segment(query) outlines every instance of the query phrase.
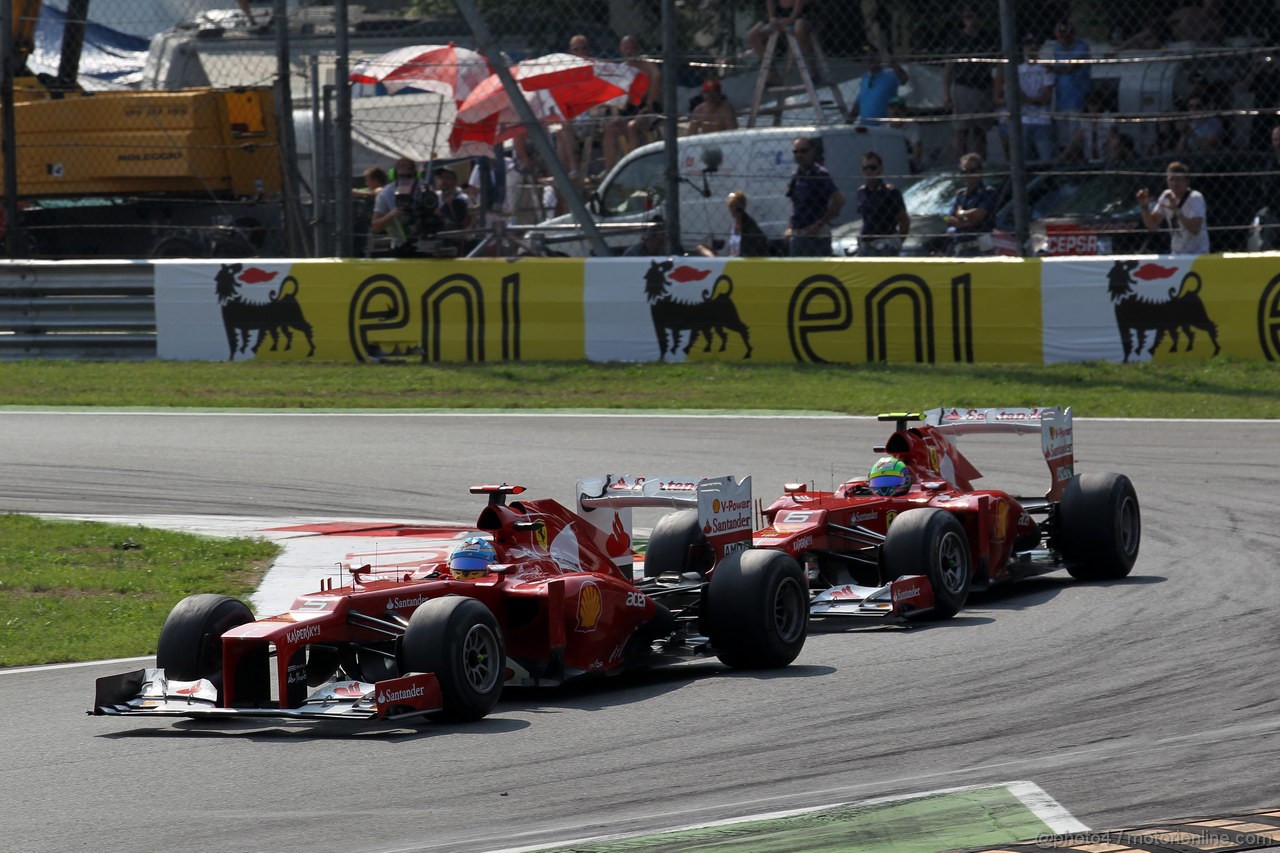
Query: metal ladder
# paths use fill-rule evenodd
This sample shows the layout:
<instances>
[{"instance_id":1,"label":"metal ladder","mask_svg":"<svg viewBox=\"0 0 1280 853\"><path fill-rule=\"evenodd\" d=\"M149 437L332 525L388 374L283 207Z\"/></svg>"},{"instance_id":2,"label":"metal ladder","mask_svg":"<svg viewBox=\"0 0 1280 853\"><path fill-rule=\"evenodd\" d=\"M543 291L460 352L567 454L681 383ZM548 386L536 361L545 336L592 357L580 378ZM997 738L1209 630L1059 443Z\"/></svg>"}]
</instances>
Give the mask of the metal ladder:
<instances>
[{"instance_id":1,"label":"metal ladder","mask_svg":"<svg viewBox=\"0 0 1280 853\"><path fill-rule=\"evenodd\" d=\"M772 114L774 126L781 126L783 111L812 107L816 124L827 124L818 94L818 88L828 88L843 121L849 113L838 87L832 79L825 55L816 37L812 39L816 64L821 76L821 83L815 84L806 58L795 35L789 28L782 33L786 38L788 55L780 77L782 83L769 86L769 79L775 59L779 31L771 31L760 66L747 126L754 127L759 115ZM808 100L785 105L786 95L805 92ZM762 108L761 102L767 92L777 97L774 106ZM793 67L798 73L799 83L789 81Z\"/></svg>"}]
</instances>

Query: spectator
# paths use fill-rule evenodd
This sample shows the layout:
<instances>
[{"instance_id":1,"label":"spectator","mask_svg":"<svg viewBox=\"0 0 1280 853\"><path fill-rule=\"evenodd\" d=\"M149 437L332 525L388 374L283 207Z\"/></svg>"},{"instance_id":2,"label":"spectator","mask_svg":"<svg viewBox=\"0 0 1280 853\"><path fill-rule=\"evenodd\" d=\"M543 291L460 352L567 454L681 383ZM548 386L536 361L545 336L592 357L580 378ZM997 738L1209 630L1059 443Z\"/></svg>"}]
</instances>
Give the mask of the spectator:
<instances>
[{"instance_id":1,"label":"spectator","mask_svg":"<svg viewBox=\"0 0 1280 853\"><path fill-rule=\"evenodd\" d=\"M1056 63L1049 68L1056 77L1054 88L1057 113L1076 114L1085 112L1089 95L1092 89L1091 70L1088 61L1091 55L1089 45L1082 39L1077 38L1074 26L1068 21L1061 21L1056 25L1053 52ZM1083 120L1076 116L1068 115L1058 119L1058 144L1065 149L1070 144L1075 136L1084 130Z\"/></svg>"},{"instance_id":2,"label":"spectator","mask_svg":"<svg viewBox=\"0 0 1280 853\"><path fill-rule=\"evenodd\" d=\"M900 254L902 242L910 231L910 218L906 209L902 194L894 185L883 180L883 160L877 152L868 150L861 158L861 167L865 183L857 190L857 209L862 219L857 256L868 257L892 257Z\"/></svg>"},{"instance_id":3,"label":"spectator","mask_svg":"<svg viewBox=\"0 0 1280 853\"><path fill-rule=\"evenodd\" d=\"M849 123L880 124L887 114L888 101L897 96L899 86L908 82L907 71L884 49L868 48L866 59L868 69L861 79L859 90L850 111Z\"/></svg>"},{"instance_id":4,"label":"spectator","mask_svg":"<svg viewBox=\"0 0 1280 853\"><path fill-rule=\"evenodd\" d=\"M1109 168L1120 168L1128 165L1139 159L1134 139L1130 134L1121 132L1117 126L1113 125L1108 128L1107 139L1107 152L1104 164Z\"/></svg>"},{"instance_id":5,"label":"spectator","mask_svg":"<svg viewBox=\"0 0 1280 853\"><path fill-rule=\"evenodd\" d=\"M756 55L763 64L769 35L773 32L781 33L790 28L795 34L799 45L806 58L813 56L813 48L812 35L815 23L812 19L812 14L805 14L806 0L766 0L766 21L756 23L747 33L747 40ZM811 61L808 66L813 67Z\"/></svg>"},{"instance_id":6,"label":"spectator","mask_svg":"<svg viewBox=\"0 0 1280 853\"><path fill-rule=\"evenodd\" d=\"M1270 149L1272 153L1271 171L1264 178L1261 200L1264 207L1259 211L1260 239L1259 249L1265 251L1275 250L1280 242L1280 126L1274 126L1270 133Z\"/></svg>"},{"instance_id":7,"label":"spectator","mask_svg":"<svg viewBox=\"0 0 1280 853\"><path fill-rule=\"evenodd\" d=\"M888 112L886 123L889 127L903 131L909 164L909 171L914 175L924 171L926 165L921 128L917 122L906 120L906 105L901 97L890 98L887 108Z\"/></svg>"},{"instance_id":8,"label":"spectator","mask_svg":"<svg viewBox=\"0 0 1280 853\"><path fill-rule=\"evenodd\" d=\"M1054 79L1046 65L1038 61L1042 42L1037 36L1029 34L1023 38L1024 60L1018 67L1018 76L1022 102L1022 125L1025 157L1032 162L1046 163L1053 160L1055 153L1053 126L1050 109L1053 99Z\"/></svg>"},{"instance_id":9,"label":"spectator","mask_svg":"<svg viewBox=\"0 0 1280 853\"><path fill-rule=\"evenodd\" d=\"M787 231L788 254L793 257L815 257L830 256L832 251L830 224L839 214L846 200L828 171L818 160L818 147L821 143L820 138L803 136L795 139L792 148L797 167L789 182L786 195L791 201L792 210Z\"/></svg>"},{"instance_id":10,"label":"spectator","mask_svg":"<svg viewBox=\"0 0 1280 853\"><path fill-rule=\"evenodd\" d=\"M975 60L997 54L998 50L994 37L979 27L979 16L973 7L965 7L961 13L961 28L954 33L947 47L948 54L959 58L946 64L943 74L943 109L953 115L954 152L957 157L970 150L985 158L987 153L987 133L993 125L992 114L994 107L992 65Z\"/></svg>"},{"instance_id":11,"label":"spectator","mask_svg":"<svg viewBox=\"0 0 1280 853\"><path fill-rule=\"evenodd\" d=\"M1222 45L1224 41L1224 30L1221 16L1216 0L1186 0L1183 4L1168 16L1168 25L1173 41L1188 42L1204 45Z\"/></svg>"},{"instance_id":12,"label":"spectator","mask_svg":"<svg viewBox=\"0 0 1280 853\"><path fill-rule=\"evenodd\" d=\"M438 214L441 220L440 230L463 230L471 227L472 221L470 210L470 200L467 195L461 192L457 175L451 168L439 167L433 171L433 180L439 203Z\"/></svg>"},{"instance_id":13,"label":"spectator","mask_svg":"<svg viewBox=\"0 0 1280 853\"><path fill-rule=\"evenodd\" d=\"M1174 161L1168 165L1166 173L1166 188L1152 204L1149 192L1145 187L1138 190L1136 197L1141 207L1141 217L1146 228L1153 230L1166 224L1171 230L1171 254L1206 254L1210 252L1210 247L1207 223L1207 204L1202 194L1190 188L1189 168L1182 162Z\"/></svg>"},{"instance_id":14,"label":"spectator","mask_svg":"<svg viewBox=\"0 0 1280 853\"><path fill-rule=\"evenodd\" d=\"M369 231L366 238L365 255L369 257L384 256L390 248L390 240L384 235L380 236L372 233L372 212L379 193L389 182L385 170L377 166L370 166L363 171L365 186L352 191L359 205L360 226L364 227L367 216Z\"/></svg>"},{"instance_id":15,"label":"spectator","mask_svg":"<svg viewBox=\"0 0 1280 853\"><path fill-rule=\"evenodd\" d=\"M632 35L624 35L619 43L619 51L625 64L637 69L648 78L649 84L642 102L638 105L629 103L604 125L602 142L603 169L607 174L624 154L623 146L625 141L632 149L646 142L653 127L662 118L661 95L661 73L658 65L643 55L638 40Z\"/></svg>"},{"instance_id":16,"label":"spectator","mask_svg":"<svg viewBox=\"0 0 1280 853\"><path fill-rule=\"evenodd\" d=\"M723 247L725 257L765 257L769 255L768 239L758 224L746 211L748 198L743 191L734 191L728 194L726 201L731 220L731 224L727 239ZM715 241L709 237L708 242L698 245L696 251L700 256L713 257L717 255Z\"/></svg>"},{"instance_id":17,"label":"spectator","mask_svg":"<svg viewBox=\"0 0 1280 853\"><path fill-rule=\"evenodd\" d=\"M411 158L401 157L395 162L394 181L381 188L375 199L371 223L371 229L374 234L386 234L390 239L390 252L398 256L416 255L416 236L412 233L414 208L421 195L421 187L418 180L416 164Z\"/></svg>"},{"instance_id":18,"label":"spectator","mask_svg":"<svg viewBox=\"0 0 1280 853\"><path fill-rule=\"evenodd\" d=\"M1070 120L1075 129L1067 140L1060 158L1064 162L1104 163L1108 158L1110 133L1114 126L1113 121L1104 111L1107 99L1106 93L1093 90L1086 99L1083 118Z\"/></svg>"},{"instance_id":19,"label":"spectator","mask_svg":"<svg viewBox=\"0 0 1280 853\"><path fill-rule=\"evenodd\" d=\"M1241 82L1242 89L1254 95L1252 105L1255 109L1273 111L1280 106L1280 57L1265 50L1254 55L1247 71ZM1250 150L1260 150L1268 146L1272 128L1258 116L1252 120L1252 127L1249 146Z\"/></svg>"},{"instance_id":20,"label":"spectator","mask_svg":"<svg viewBox=\"0 0 1280 853\"><path fill-rule=\"evenodd\" d=\"M703 100L691 111L689 130L690 135L737 129L738 123L734 108L723 94L720 82L715 79L707 79L702 85Z\"/></svg>"},{"instance_id":21,"label":"spectator","mask_svg":"<svg viewBox=\"0 0 1280 853\"><path fill-rule=\"evenodd\" d=\"M1210 151L1221 147L1224 130L1221 118L1215 115L1205 113L1206 103L1200 97L1193 97L1186 103L1188 114L1177 121L1180 133L1174 153L1181 154Z\"/></svg>"},{"instance_id":22,"label":"spectator","mask_svg":"<svg viewBox=\"0 0 1280 853\"><path fill-rule=\"evenodd\" d=\"M952 237L949 255L958 256L972 256L989 252L989 235L993 230L998 198L996 190L983 181L983 160L975 151L963 156L960 161L960 169L966 186L958 192L948 215L943 218L948 227L947 231Z\"/></svg>"},{"instance_id":23,"label":"spectator","mask_svg":"<svg viewBox=\"0 0 1280 853\"><path fill-rule=\"evenodd\" d=\"M639 242L627 248L622 255L626 257L638 257L662 255L666 254L666 240L665 225L660 221L656 221L648 226Z\"/></svg>"}]
</instances>

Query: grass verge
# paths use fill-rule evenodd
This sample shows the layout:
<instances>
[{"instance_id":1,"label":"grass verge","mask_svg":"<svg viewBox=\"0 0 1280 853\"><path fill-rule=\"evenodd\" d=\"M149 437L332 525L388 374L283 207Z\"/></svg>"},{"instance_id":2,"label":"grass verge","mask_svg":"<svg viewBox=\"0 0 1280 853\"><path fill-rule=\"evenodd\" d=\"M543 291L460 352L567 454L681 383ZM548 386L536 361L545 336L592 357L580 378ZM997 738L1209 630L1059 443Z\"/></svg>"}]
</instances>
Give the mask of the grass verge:
<instances>
[{"instance_id":1,"label":"grass verge","mask_svg":"<svg viewBox=\"0 0 1280 853\"><path fill-rule=\"evenodd\" d=\"M246 599L255 589L280 548L264 540L214 538L125 525L49 520L7 513L0 519L0 667L135 656L154 653L160 627L174 604L190 593L212 591Z\"/></svg>"},{"instance_id":2,"label":"grass verge","mask_svg":"<svg viewBox=\"0 0 1280 853\"><path fill-rule=\"evenodd\" d=\"M1216 358L1175 363L1035 365L951 364L776 365L731 363L651 364L523 363L377 366L364 364L160 362L115 363L13 362L0 371L0 401L9 406L174 407L288 409L455 409L492 410L551 409L732 411L737 410L808 411L865 414L949 405L1071 405L1078 417L1142 417L1280 418L1280 372L1273 363Z\"/></svg>"}]
</instances>

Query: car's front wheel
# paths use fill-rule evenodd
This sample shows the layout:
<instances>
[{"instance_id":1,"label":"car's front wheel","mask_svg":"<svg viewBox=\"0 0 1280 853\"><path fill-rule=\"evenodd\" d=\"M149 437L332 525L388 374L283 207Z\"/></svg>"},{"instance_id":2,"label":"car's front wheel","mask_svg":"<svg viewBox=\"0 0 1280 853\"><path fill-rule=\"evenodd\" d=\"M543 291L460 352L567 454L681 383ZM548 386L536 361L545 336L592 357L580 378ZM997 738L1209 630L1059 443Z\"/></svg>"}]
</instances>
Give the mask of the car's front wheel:
<instances>
[{"instance_id":1,"label":"car's front wheel","mask_svg":"<svg viewBox=\"0 0 1280 853\"><path fill-rule=\"evenodd\" d=\"M483 718L496 706L502 690L506 665L504 643L496 618L481 601L460 596L447 596L426 601L413 612L402 641L402 671L435 674L440 687L443 706L438 718L454 721L471 721Z\"/></svg>"},{"instance_id":2,"label":"car's front wheel","mask_svg":"<svg viewBox=\"0 0 1280 853\"><path fill-rule=\"evenodd\" d=\"M882 577L887 581L906 575L926 575L933 589L935 605L928 615L940 619L951 618L963 608L970 590L972 573L969 543L962 524L953 513L938 508L917 508L900 513L890 524L881 552Z\"/></svg>"},{"instance_id":3,"label":"car's front wheel","mask_svg":"<svg viewBox=\"0 0 1280 853\"><path fill-rule=\"evenodd\" d=\"M156 666L165 670L167 678L182 681L209 680L217 687L221 696L223 682L223 659L222 634L234 627L255 621L249 606L238 600L224 595L210 594L196 594L183 599L172 609L161 630L157 647Z\"/></svg>"}]
</instances>

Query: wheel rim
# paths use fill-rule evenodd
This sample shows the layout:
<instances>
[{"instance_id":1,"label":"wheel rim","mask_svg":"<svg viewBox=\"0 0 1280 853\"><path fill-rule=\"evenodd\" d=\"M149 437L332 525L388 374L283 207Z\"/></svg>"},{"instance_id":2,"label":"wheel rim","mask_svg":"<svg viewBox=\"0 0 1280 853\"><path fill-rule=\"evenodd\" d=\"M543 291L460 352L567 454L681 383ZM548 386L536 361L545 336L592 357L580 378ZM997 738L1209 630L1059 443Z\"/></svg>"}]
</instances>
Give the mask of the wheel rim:
<instances>
[{"instance_id":1,"label":"wheel rim","mask_svg":"<svg viewBox=\"0 0 1280 853\"><path fill-rule=\"evenodd\" d=\"M1123 552L1127 556L1132 556L1137 550L1140 535L1138 511L1136 501L1126 497L1121 506L1118 527L1118 531Z\"/></svg>"},{"instance_id":2,"label":"wheel rim","mask_svg":"<svg viewBox=\"0 0 1280 853\"><path fill-rule=\"evenodd\" d=\"M774 606L774 623L778 636L786 643L794 642L804 630L807 605L803 590L798 582L793 578L787 577L782 582L775 597Z\"/></svg>"},{"instance_id":3,"label":"wheel rim","mask_svg":"<svg viewBox=\"0 0 1280 853\"><path fill-rule=\"evenodd\" d=\"M478 693L486 693L494 687L500 675L500 647L496 634L486 625L478 624L472 626L467 633L462 646L462 661L464 674L468 684Z\"/></svg>"},{"instance_id":4,"label":"wheel rim","mask_svg":"<svg viewBox=\"0 0 1280 853\"><path fill-rule=\"evenodd\" d=\"M967 576L968 555L962 537L954 533L945 533L939 543L937 555L938 559L940 579L945 590L953 594L958 594L963 591Z\"/></svg>"}]
</instances>

